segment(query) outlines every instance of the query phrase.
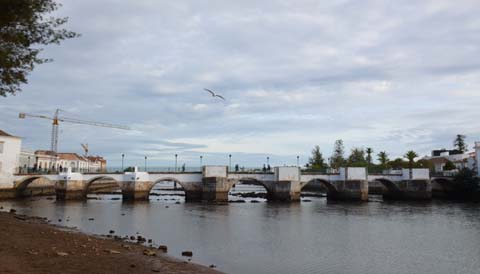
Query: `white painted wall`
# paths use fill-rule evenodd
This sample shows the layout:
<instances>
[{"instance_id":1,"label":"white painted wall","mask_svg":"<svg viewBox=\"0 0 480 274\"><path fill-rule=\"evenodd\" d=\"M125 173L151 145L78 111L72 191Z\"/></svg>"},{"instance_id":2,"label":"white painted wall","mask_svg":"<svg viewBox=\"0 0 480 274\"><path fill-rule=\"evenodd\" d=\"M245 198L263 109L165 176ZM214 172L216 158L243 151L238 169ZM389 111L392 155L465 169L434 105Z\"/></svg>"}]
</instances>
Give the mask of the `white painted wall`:
<instances>
[{"instance_id":1,"label":"white painted wall","mask_svg":"<svg viewBox=\"0 0 480 274\"><path fill-rule=\"evenodd\" d=\"M430 178L430 173L429 169L419 168L414 168L411 170L412 174L412 180L429 180ZM410 180L410 170L408 169L402 169L402 174L403 180Z\"/></svg>"},{"instance_id":2,"label":"white painted wall","mask_svg":"<svg viewBox=\"0 0 480 274\"><path fill-rule=\"evenodd\" d=\"M227 166L204 166L203 169L203 173L204 177L223 177L223 178L227 177Z\"/></svg>"},{"instance_id":3,"label":"white painted wall","mask_svg":"<svg viewBox=\"0 0 480 274\"><path fill-rule=\"evenodd\" d=\"M360 167L349 167L349 173L348 171L349 176L349 180L366 180L367 178L367 173L366 168Z\"/></svg>"},{"instance_id":4,"label":"white painted wall","mask_svg":"<svg viewBox=\"0 0 480 274\"><path fill-rule=\"evenodd\" d=\"M274 169L275 179L278 181L300 181L300 168L298 167L275 167Z\"/></svg>"},{"instance_id":5,"label":"white painted wall","mask_svg":"<svg viewBox=\"0 0 480 274\"><path fill-rule=\"evenodd\" d=\"M21 145L22 141L21 138L16 137L4 136L0 136L0 145L3 148L0 148L0 176L3 177L10 176L14 174L19 164L19 158L21 151Z\"/></svg>"}]
</instances>

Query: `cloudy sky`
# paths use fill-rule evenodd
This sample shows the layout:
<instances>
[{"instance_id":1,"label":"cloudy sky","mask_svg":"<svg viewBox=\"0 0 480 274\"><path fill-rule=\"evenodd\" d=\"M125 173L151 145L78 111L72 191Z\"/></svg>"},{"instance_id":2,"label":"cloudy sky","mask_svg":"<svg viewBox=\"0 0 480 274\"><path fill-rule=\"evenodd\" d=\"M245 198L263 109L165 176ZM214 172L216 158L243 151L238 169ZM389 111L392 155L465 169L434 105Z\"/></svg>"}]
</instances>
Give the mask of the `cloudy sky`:
<instances>
[{"instance_id":1,"label":"cloudy sky","mask_svg":"<svg viewBox=\"0 0 480 274\"><path fill-rule=\"evenodd\" d=\"M227 164L230 152L234 163L247 166L262 165L268 155L273 165L295 164L297 154L305 162L312 147L319 144L327 159L336 139L343 139L347 150L353 147L373 147L375 151L385 150L393 157L403 155L406 150L413 149L424 155L434 148L450 148L456 133L467 134L470 147L480 138L479 118L480 114L480 7L478 0L384 1L255 1L162 1L158 0L126 1L84 1L62 0L63 6L57 14L70 17L68 28L83 35L79 38L45 48L42 56L54 58L54 62L36 67L22 93L0 99L0 128L24 138L24 146L31 149L49 148L51 127L47 120L35 119L18 120L18 112L52 114L57 107L63 110L62 116L129 125L131 131L67 124L61 124L60 151L81 152L80 143L90 143L91 153L106 156L111 165L119 165L121 153L126 153L126 165L142 165L144 154L149 157L150 165L172 165L175 153L179 153L179 162L197 166L201 154L206 164ZM227 98L226 103L209 97L203 87L215 90Z\"/></svg>"}]
</instances>

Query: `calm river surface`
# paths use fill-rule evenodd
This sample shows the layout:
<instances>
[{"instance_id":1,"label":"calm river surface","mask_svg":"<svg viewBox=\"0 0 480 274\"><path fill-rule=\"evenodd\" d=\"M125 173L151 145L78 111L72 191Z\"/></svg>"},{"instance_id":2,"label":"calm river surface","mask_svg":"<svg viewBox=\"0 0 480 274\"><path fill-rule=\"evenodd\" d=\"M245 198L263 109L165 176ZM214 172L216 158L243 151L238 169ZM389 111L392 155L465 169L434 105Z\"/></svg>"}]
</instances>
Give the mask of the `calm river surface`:
<instances>
[{"instance_id":1,"label":"calm river surface","mask_svg":"<svg viewBox=\"0 0 480 274\"><path fill-rule=\"evenodd\" d=\"M112 229L120 236L140 234L145 237L153 239L155 244L167 244L171 255L179 257L182 250L193 250L193 261L207 265L214 264L221 270L230 273L292 273L385 274L405 274L420 273L425 274L480 273L480 204L470 204L439 202L420 203L384 202L380 198L368 203L328 203L325 198L304 198L312 201L289 204L259 202L233 203L226 205L209 205L183 202L183 198L178 196L151 196L150 202L124 203L120 200L110 200L116 195L101 195L102 200L88 200L84 202L57 202L46 197L0 202L6 211L11 207L24 214L46 217L58 224L75 227L87 233L106 234Z\"/></svg>"}]
</instances>

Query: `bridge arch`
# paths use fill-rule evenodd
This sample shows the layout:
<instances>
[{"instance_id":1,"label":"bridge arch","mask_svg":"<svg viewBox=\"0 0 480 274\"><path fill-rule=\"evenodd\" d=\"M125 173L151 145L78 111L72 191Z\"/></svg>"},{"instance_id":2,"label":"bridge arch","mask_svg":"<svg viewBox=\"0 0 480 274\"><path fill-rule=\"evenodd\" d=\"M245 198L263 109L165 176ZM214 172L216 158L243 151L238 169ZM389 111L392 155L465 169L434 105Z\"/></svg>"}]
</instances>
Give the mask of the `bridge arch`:
<instances>
[{"instance_id":1,"label":"bridge arch","mask_svg":"<svg viewBox=\"0 0 480 274\"><path fill-rule=\"evenodd\" d=\"M400 190L396 184L391 180L387 178L377 178L372 181L375 181L381 183L387 190L389 192L399 192Z\"/></svg>"},{"instance_id":2,"label":"bridge arch","mask_svg":"<svg viewBox=\"0 0 480 274\"><path fill-rule=\"evenodd\" d=\"M93 184L98 181L101 180L110 180L116 183L118 189L122 190L122 186L120 182L114 178L110 176L106 175L100 175L90 179L86 182L84 190L85 192L85 194L89 194L90 191Z\"/></svg>"},{"instance_id":3,"label":"bridge arch","mask_svg":"<svg viewBox=\"0 0 480 274\"><path fill-rule=\"evenodd\" d=\"M439 177L435 177L431 179L432 186L432 190L447 192L452 190L452 180L448 178Z\"/></svg>"},{"instance_id":4,"label":"bridge arch","mask_svg":"<svg viewBox=\"0 0 480 274\"><path fill-rule=\"evenodd\" d=\"M252 185L259 185L264 187L267 192L267 194L271 192L272 190L270 185L269 185L265 182L254 177L244 177L237 179L233 180L228 189L228 192L230 192L235 185L240 184L249 184L244 182L253 182Z\"/></svg>"},{"instance_id":5,"label":"bridge arch","mask_svg":"<svg viewBox=\"0 0 480 274\"><path fill-rule=\"evenodd\" d=\"M178 198L183 196L186 202L192 200L196 200L200 199L200 194L196 193L192 195L192 191L187 191L187 187L192 188L186 183L181 181L176 178L172 177L163 177L151 182L148 186L146 196L147 201L153 198L150 196L167 196L162 198L158 197L155 200L175 200L177 203L182 201L182 198ZM173 182L175 185L168 185L164 186L160 189L155 189L155 186L161 185L167 182ZM155 190L159 190L161 192L156 192ZM179 186L177 189L177 184Z\"/></svg>"},{"instance_id":6,"label":"bridge arch","mask_svg":"<svg viewBox=\"0 0 480 274\"><path fill-rule=\"evenodd\" d=\"M28 185L38 179L44 179L51 183L53 187L54 185L55 187L55 182L48 178L48 177L40 175L34 175L36 176L31 176L24 178L23 178L19 181L15 182L14 187L16 189L24 189L28 187Z\"/></svg>"},{"instance_id":7,"label":"bridge arch","mask_svg":"<svg viewBox=\"0 0 480 274\"><path fill-rule=\"evenodd\" d=\"M302 189L308 185L315 182L321 183L326 189L327 191L327 195L330 193L337 192L337 190L335 186L330 182L324 179L317 178L313 179L312 179L301 186Z\"/></svg>"},{"instance_id":8,"label":"bridge arch","mask_svg":"<svg viewBox=\"0 0 480 274\"><path fill-rule=\"evenodd\" d=\"M172 177L164 177L162 178L156 179L151 185L148 190L149 192L150 193L156 184L163 182L174 182L181 186L181 187L185 192L187 189L186 183L182 182L176 178Z\"/></svg>"},{"instance_id":9,"label":"bridge arch","mask_svg":"<svg viewBox=\"0 0 480 274\"><path fill-rule=\"evenodd\" d=\"M29 185L37 180L42 179L46 180L47 181L49 186L50 186L55 189L56 182L52 180L45 176L39 175L34 175L36 176L31 176L23 178L19 181L15 182L14 185L15 192L16 197L21 197L25 195L25 191Z\"/></svg>"}]
</instances>

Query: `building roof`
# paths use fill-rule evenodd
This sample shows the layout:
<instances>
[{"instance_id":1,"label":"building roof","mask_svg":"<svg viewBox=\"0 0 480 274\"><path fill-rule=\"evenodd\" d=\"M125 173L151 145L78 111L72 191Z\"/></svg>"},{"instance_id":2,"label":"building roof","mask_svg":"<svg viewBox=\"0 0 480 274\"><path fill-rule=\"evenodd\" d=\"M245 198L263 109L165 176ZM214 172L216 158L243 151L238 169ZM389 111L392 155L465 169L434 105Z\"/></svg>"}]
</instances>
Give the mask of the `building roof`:
<instances>
[{"instance_id":1,"label":"building roof","mask_svg":"<svg viewBox=\"0 0 480 274\"><path fill-rule=\"evenodd\" d=\"M55 153L53 151L47 150L37 150L36 149L35 154L40 155L46 155L55 156Z\"/></svg>"},{"instance_id":2,"label":"building roof","mask_svg":"<svg viewBox=\"0 0 480 274\"><path fill-rule=\"evenodd\" d=\"M82 157L75 153L57 153L57 154L61 160L84 160L83 157Z\"/></svg>"},{"instance_id":3,"label":"building roof","mask_svg":"<svg viewBox=\"0 0 480 274\"><path fill-rule=\"evenodd\" d=\"M91 161L95 162L99 161L97 162L106 162L106 161L103 157L99 156L88 156L87 158Z\"/></svg>"},{"instance_id":4,"label":"building roof","mask_svg":"<svg viewBox=\"0 0 480 274\"><path fill-rule=\"evenodd\" d=\"M2 130L0 130L0 136L6 137L19 138L21 137L14 136Z\"/></svg>"}]
</instances>

